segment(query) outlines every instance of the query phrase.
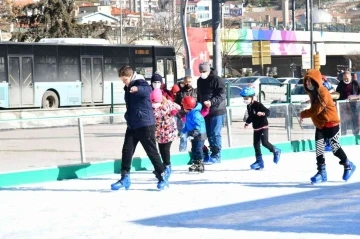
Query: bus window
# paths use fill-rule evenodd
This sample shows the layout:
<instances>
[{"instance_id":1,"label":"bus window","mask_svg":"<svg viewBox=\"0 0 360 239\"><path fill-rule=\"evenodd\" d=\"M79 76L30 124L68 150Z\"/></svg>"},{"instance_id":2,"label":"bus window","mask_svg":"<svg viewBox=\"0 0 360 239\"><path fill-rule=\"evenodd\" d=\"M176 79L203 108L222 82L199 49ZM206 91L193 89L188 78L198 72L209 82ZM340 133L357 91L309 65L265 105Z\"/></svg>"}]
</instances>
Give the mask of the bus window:
<instances>
[{"instance_id":1,"label":"bus window","mask_svg":"<svg viewBox=\"0 0 360 239\"><path fill-rule=\"evenodd\" d=\"M0 57L0 83L5 81L6 82L7 82L5 68L5 57Z\"/></svg>"},{"instance_id":2,"label":"bus window","mask_svg":"<svg viewBox=\"0 0 360 239\"><path fill-rule=\"evenodd\" d=\"M105 69L104 76L104 81L115 81L119 80L118 73L118 71L122 66L130 64L129 63L129 58L127 57L107 57L105 58L104 59L104 71Z\"/></svg>"},{"instance_id":3,"label":"bus window","mask_svg":"<svg viewBox=\"0 0 360 239\"><path fill-rule=\"evenodd\" d=\"M166 77L167 87L169 90L173 86L175 77L174 76L174 60L170 59L167 59L166 62Z\"/></svg>"},{"instance_id":4,"label":"bus window","mask_svg":"<svg viewBox=\"0 0 360 239\"><path fill-rule=\"evenodd\" d=\"M164 71L165 69L164 64L164 60L162 59L157 59L157 65L156 72L163 77L165 76Z\"/></svg>"},{"instance_id":5,"label":"bus window","mask_svg":"<svg viewBox=\"0 0 360 239\"><path fill-rule=\"evenodd\" d=\"M35 71L36 81L39 82L56 82L57 80L57 67L56 56L35 56Z\"/></svg>"}]
</instances>

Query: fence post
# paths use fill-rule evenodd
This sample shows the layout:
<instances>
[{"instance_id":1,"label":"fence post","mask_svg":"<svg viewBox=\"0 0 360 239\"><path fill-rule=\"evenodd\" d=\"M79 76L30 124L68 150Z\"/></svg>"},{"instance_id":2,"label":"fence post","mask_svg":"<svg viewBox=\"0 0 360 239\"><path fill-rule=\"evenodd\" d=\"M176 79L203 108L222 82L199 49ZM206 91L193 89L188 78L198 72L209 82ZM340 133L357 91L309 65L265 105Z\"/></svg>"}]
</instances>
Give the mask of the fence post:
<instances>
[{"instance_id":1,"label":"fence post","mask_svg":"<svg viewBox=\"0 0 360 239\"><path fill-rule=\"evenodd\" d=\"M336 101L337 115L338 113L339 120L340 118L340 102L338 101ZM342 135L341 130L341 123L340 121L339 128L339 135L341 136Z\"/></svg>"},{"instance_id":2,"label":"fence post","mask_svg":"<svg viewBox=\"0 0 360 239\"><path fill-rule=\"evenodd\" d=\"M261 93L262 89L261 91L262 87L262 83L260 83L259 86L258 99L261 104L262 99L261 98Z\"/></svg>"},{"instance_id":3,"label":"fence post","mask_svg":"<svg viewBox=\"0 0 360 239\"><path fill-rule=\"evenodd\" d=\"M111 103L110 112L111 114L114 113L114 98L113 93L114 91L113 86L113 82L111 82ZM110 124L113 124L113 116L110 116Z\"/></svg>"},{"instance_id":4,"label":"fence post","mask_svg":"<svg viewBox=\"0 0 360 239\"><path fill-rule=\"evenodd\" d=\"M227 121L227 127L228 143L229 147L232 147L232 136L230 122L230 117L226 117ZM231 109L227 108L227 114L229 115L230 110Z\"/></svg>"},{"instance_id":5,"label":"fence post","mask_svg":"<svg viewBox=\"0 0 360 239\"><path fill-rule=\"evenodd\" d=\"M287 103L291 103L291 84L287 84Z\"/></svg>"},{"instance_id":6,"label":"fence post","mask_svg":"<svg viewBox=\"0 0 360 239\"><path fill-rule=\"evenodd\" d=\"M227 95L227 107L230 107L231 92L230 83L228 83L230 82L226 83L227 91L226 89ZM227 110L227 114L226 118L230 118L230 124L232 124L232 111L231 108L228 112ZM225 122L228 123L228 122L229 121Z\"/></svg>"},{"instance_id":7,"label":"fence post","mask_svg":"<svg viewBox=\"0 0 360 239\"><path fill-rule=\"evenodd\" d=\"M289 141L291 141L291 127L290 118L292 118L292 116L290 112L290 108L288 103L286 106L286 114L285 121L287 122L285 122L287 133L288 142Z\"/></svg>"},{"instance_id":8,"label":"fence post","mask_svg":"<svg viewBox=\"0 0 360 239\"><path fill-rule=\"evenodd\" d=\"M83 124L82 119L80 116L78 119L79 141L80 145L81 160L81 163L85 163L86 162L85 147L84 135L83 128Z\"/></svg>"}]
</instances>

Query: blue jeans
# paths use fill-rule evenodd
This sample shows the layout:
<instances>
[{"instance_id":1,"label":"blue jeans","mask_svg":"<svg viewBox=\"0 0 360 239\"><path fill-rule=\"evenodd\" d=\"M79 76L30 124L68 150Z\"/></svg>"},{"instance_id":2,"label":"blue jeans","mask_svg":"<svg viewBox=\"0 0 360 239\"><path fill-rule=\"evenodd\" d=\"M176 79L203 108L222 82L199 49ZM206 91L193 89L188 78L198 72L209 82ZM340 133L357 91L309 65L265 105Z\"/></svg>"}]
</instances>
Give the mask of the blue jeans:
<instances>
[{"instance_id":1,"label":"blue jeans","mask_svg":"<svg viewBox=\"0 0 360 239\"><path fill-rule=\"evenodd\" d=\"M225 115L218 115L220 116L207 117L205 118L206 128L207 135L210 146L211 154L211 158L215 159L219 161L221 160L221 154L222 142L221 131L223 123L223 118L224 120Z\"/></svg>"},{"instance_id":2,"label":"blue jeans","mask_svg":"<svg viewBox=\"0 0 360 239\"><path fill-rule=\"evenodd\" d=\"M192 140L191 143L192 147L191 149L192 155L192 159L195 160L203 160L204 155L203 154L203 150L204 140L196 140L198 141Z\"/></svg>"}]
</instances>

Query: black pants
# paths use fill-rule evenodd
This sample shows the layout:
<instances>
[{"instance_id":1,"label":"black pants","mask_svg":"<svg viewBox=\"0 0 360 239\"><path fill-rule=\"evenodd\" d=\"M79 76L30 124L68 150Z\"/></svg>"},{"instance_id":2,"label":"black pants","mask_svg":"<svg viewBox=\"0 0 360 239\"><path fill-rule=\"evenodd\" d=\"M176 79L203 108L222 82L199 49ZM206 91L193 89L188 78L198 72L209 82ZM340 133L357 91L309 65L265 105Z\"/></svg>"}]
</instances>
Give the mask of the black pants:
<instances>
[{"instance_id":1,"label":"black pants","mask_svg":"<svg viewBox=\"0 0 360 239\"><path fill-rule=\"evenodd\" d=\"M317 164L321 165L325 163L324 152L324 138L326 138L330 140L330 144L332 147L333 154L340 159L340 164L342 164L346 163L347 159L347 157L341 146L339 142L339 126L334 126L336 127L326 128L320 129L316 128L315 137L316 154Z\"/></svg>"},{"instance_id":2,"label":"black pants","mask_svg":"<svg viewBox=\"0 0 360 239\"><path fill-rule=\"evenodd\" d=\"M155 125L144 127L135 129L131 129L127 128L125 135L125 138L122 151L122 156L121 171L125 173L130 172L133 154L139 141L142 145L153 165L156 172L160 174L164 173L164 165L163 165L159 154L157 149L155 135Z\"/></svg>"},{"instance_id":3,"label":"black pants","mask_svg":"<svg viewBox=\"0 0 360 239\"><path fill-rule=\"evenodd\" d=\"M161 157L163 161L163 164L166 166L171 165L170 158L170 150L172 142L167 142L169 143L158 143L158 145Z\"/></svg>"},{"instance_id":4,"label":"black pants","mask_svg":"<svg viewBox=\"0 0 360 239\"><path fill-rule=\"evenodd\" d=\"M260 140L262 144L265 148L267 148L270 152L274 152L274 147L268 140L268 129L266 128L267 129L263 129L256 131L254 131L253 138L253 143L255 151L255 156L257 157L262 155L260 145Z\"/></svg>"}]
</instances>

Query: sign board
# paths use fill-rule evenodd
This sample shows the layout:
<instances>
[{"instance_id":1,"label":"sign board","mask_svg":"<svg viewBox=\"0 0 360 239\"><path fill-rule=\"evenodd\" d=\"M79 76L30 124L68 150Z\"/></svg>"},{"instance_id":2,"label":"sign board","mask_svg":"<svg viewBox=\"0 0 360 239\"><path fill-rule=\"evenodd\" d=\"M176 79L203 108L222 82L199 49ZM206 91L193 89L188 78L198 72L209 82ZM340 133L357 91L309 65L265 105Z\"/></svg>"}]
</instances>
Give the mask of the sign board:
<instances>
[{"instance_id":1,"label":"sign board","mask_svg":"<svg viewBox=\"0 0 360 239\"><path fill-rule=\"evenodd\" d=\"M302 57L302 69L311 69L311 55L309 54L303 54Z\"/></svg>"},{"instance_id":2,"label":"sign board","mask_svg":"<svg viewBox=\"0 0 360 239\"><path fill-rule=\"evenodd\" d=\"M270 41L256 41L252 42L252 64L254 65L258 65L271 64L271 58Z\"/></svg>"},{"instance_id":3,"label":"sign board","mask_svg":"<svg viewBox=\"0 0 360 239\"><path fill-rule=\"evenodd\" d=\"M320 65L326 65L326 56L325 47L324 43L316 43L316 53L318 53L320 58Z\"/></svg>"}]
</instances>

